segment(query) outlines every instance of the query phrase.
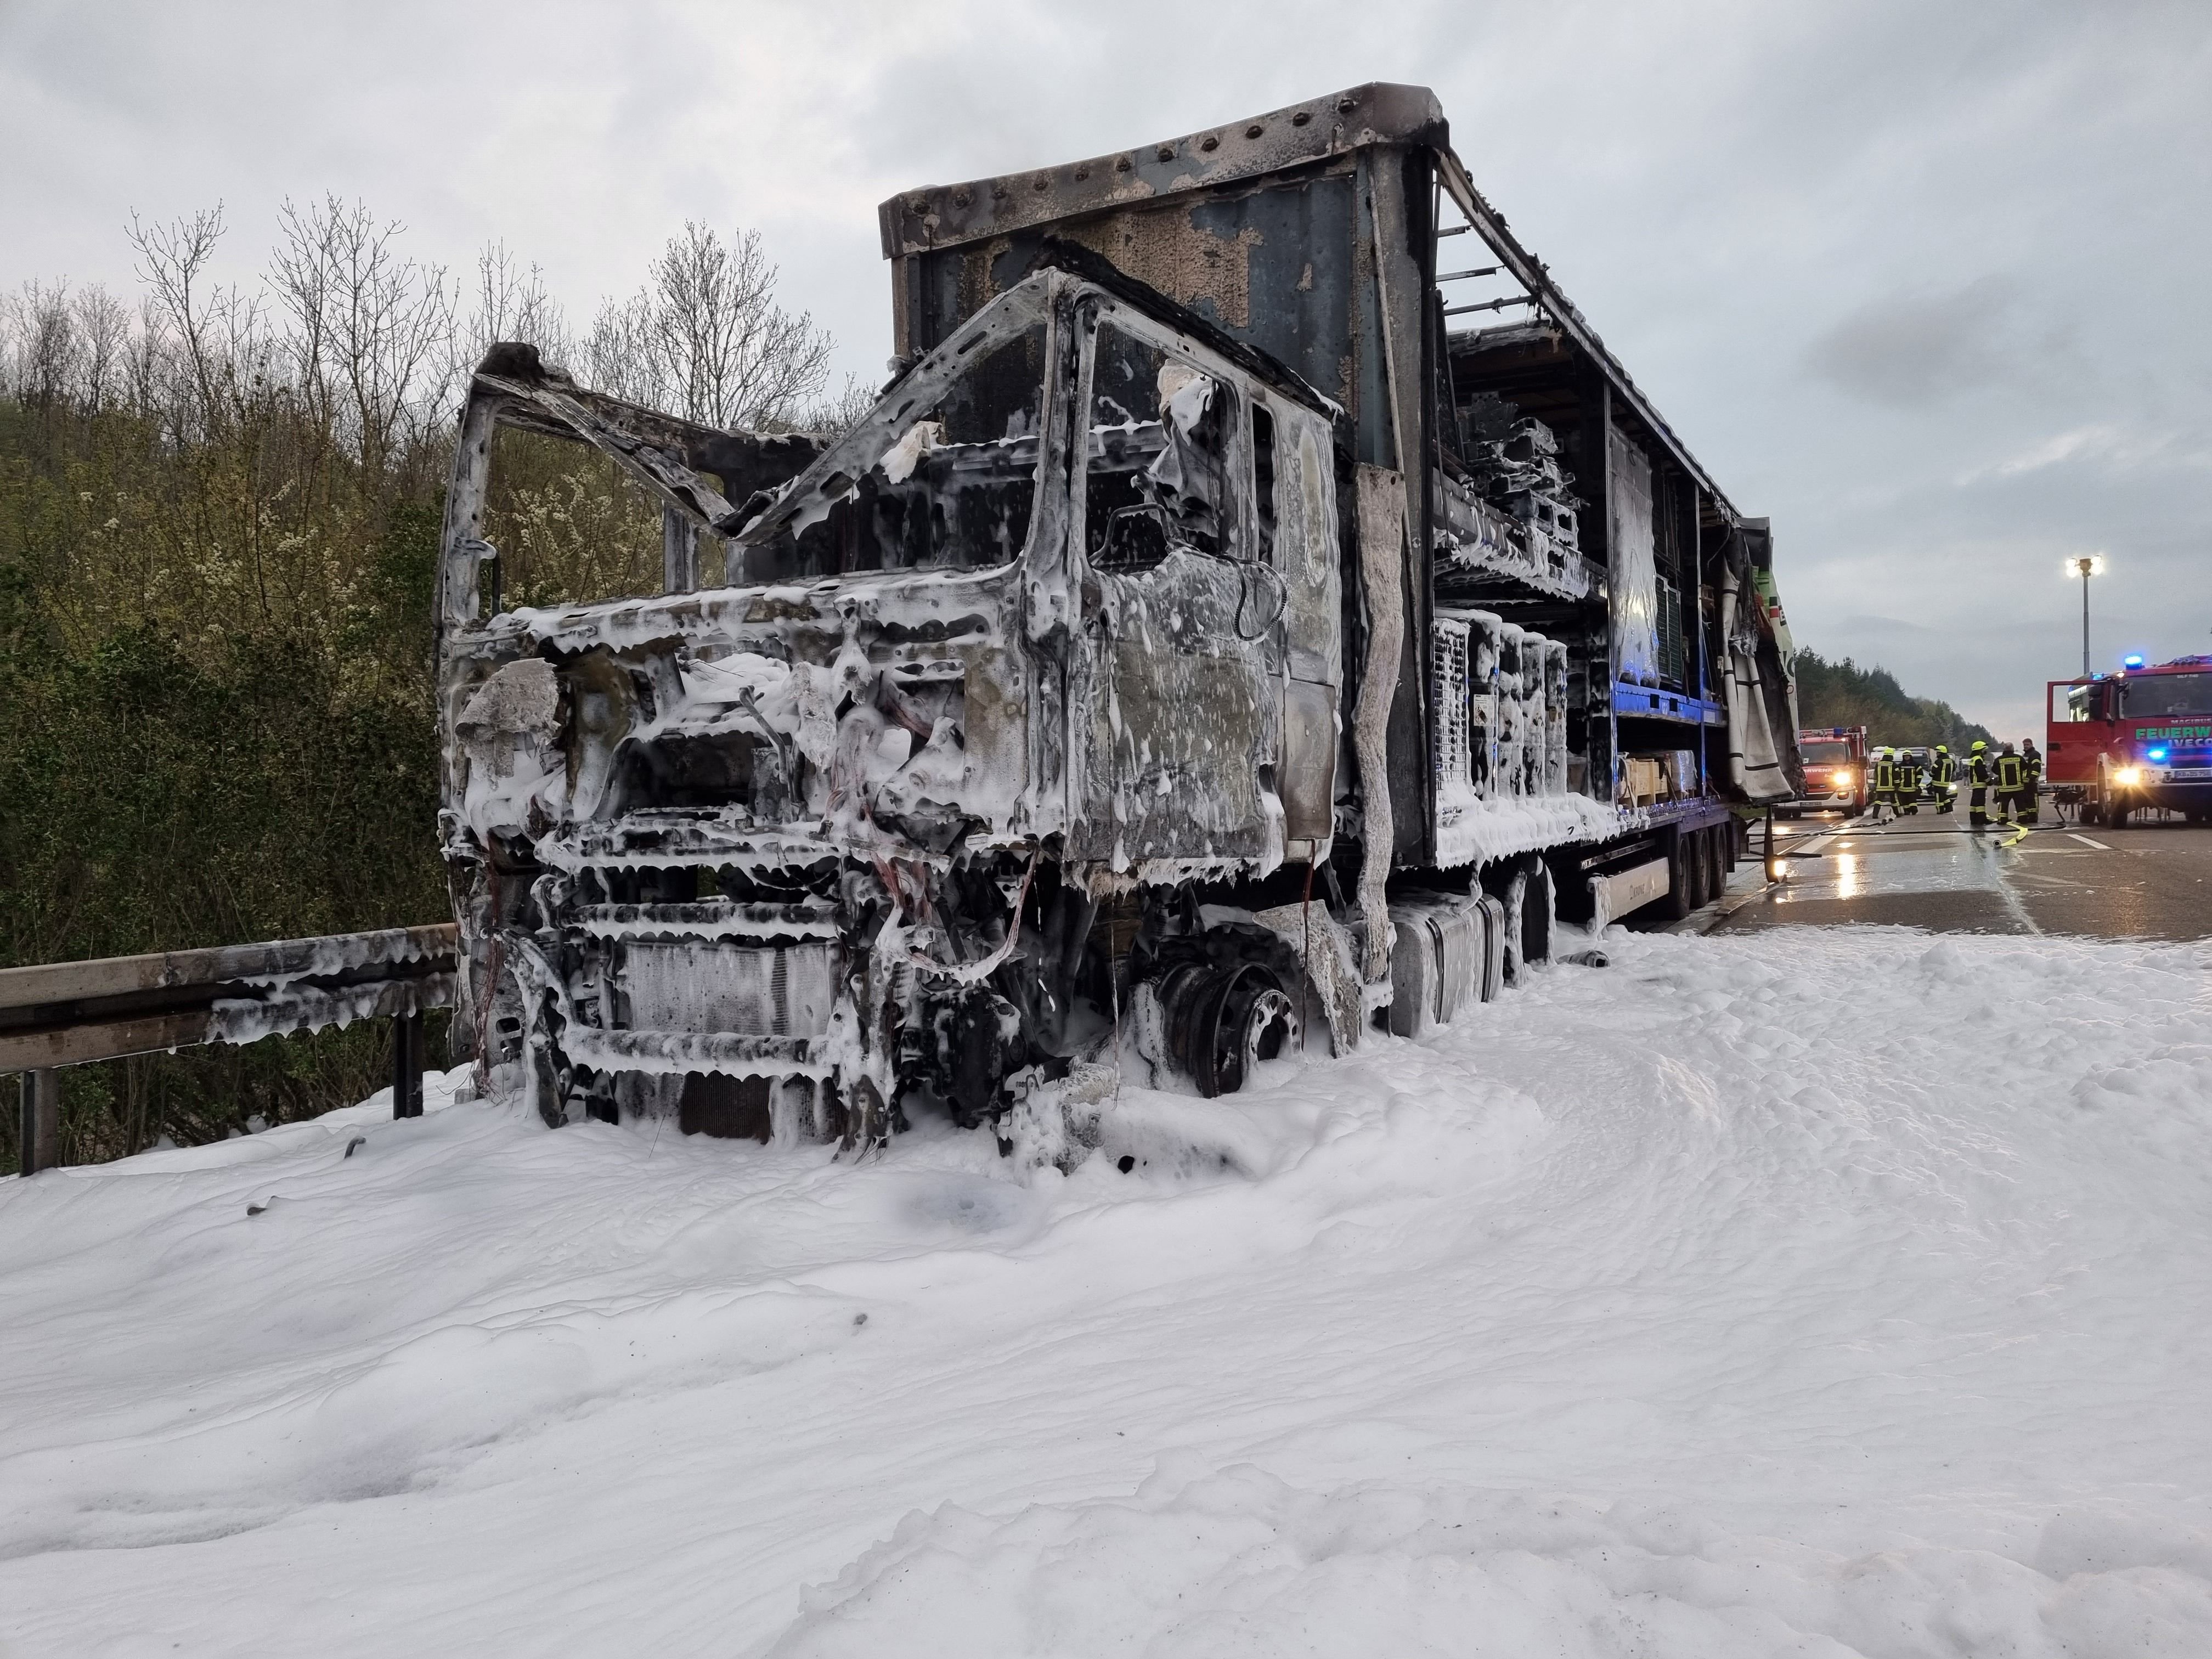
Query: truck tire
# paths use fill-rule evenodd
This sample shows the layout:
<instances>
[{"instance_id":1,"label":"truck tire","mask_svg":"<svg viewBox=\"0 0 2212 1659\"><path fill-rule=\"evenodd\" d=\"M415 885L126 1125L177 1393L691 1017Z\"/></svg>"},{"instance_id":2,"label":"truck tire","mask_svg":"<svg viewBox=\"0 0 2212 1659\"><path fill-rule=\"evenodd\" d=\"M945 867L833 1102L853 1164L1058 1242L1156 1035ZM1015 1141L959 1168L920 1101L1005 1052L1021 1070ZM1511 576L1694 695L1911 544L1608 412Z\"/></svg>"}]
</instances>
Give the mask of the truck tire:
<instances>
[{"instance_id":1,"label":"truck tire","mask_svg":"<svg viewBox=\"0 0 2212 1659\"><path fill-rule=\"evenodd\" d=\"M1694 908L1693 865L1688 836L1678 830L1668 838L1667 856L1669 878L1669 891L1656 903L1655 907L1668 921L1685 921Z\"/></svg>"},{"instance_id":2,"label":"truck tire","mask_svg":"<svg viewBox=\"0 0 2212 1659\"><path fill-rule=\"evenodd\" d=\"M1274 1059L1297 1046L1299 1036L1296 1008L1273 970L1261 963L1232 961L1189 962L1174 967L1157 982L1170 1057L1208 1099L1237 1092L1244 1086L1255 1062Z\"/></svg>"},{"instance_id":3,"label":"truck tire","mask_svg":"<svg viewBox=\"0 0 2212 1659\"><path fill-rule=\"evenodd\" d=\"M1725 837L1732 837L1728 825L1716 825L1700 833L1707 865L1705 895L1707 903L1716 902L1725 894L1729 871L1729 861Z\"/></svg>"},{"instance_id":4,"label":"truck tire","mask_svg":"<svg viewBox=\"0 0 2212 1659\"><path fill-rule=\"evenodd\" d=\"M1553 952L1552 928L1555 908L1551 872L1540 858L1532 858L1523 887L1520 934L1522 961L1526 963L1548 963Z\"/></svg>"}]
</instances>

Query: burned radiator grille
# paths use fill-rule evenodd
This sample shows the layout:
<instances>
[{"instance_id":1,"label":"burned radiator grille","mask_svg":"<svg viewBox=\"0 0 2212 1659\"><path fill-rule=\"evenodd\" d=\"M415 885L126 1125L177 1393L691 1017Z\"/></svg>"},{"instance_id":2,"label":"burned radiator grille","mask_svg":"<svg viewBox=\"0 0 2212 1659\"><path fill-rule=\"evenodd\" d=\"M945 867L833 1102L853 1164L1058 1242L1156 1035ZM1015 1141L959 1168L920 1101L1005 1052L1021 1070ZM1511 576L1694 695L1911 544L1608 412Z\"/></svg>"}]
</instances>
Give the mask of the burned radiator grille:
<instances>
[{"instance_id":1,"label":"burned radiator grille","mask_svg":"<svg viewBox=\"0 0 2212 1659\"><path fill-rule=\"evenodd\" d=\"M628 944L621 947L617 976L631 1030L813 1036L827 1032L836 991L836 944L817 940L782 946L739 947L702 940Z\"/></svg>"}]
</instances>

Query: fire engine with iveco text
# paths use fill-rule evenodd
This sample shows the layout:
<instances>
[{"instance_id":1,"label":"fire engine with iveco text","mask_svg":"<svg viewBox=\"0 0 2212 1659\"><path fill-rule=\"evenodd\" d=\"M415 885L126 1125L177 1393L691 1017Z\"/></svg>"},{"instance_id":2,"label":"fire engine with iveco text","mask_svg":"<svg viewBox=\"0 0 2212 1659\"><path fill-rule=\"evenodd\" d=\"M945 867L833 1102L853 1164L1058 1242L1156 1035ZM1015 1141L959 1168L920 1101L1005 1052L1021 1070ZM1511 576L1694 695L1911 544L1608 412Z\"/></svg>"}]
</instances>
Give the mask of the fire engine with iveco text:
<instances>
[{"instance_id":1,"label":"fire engine with iveco text","mask_svg":"<svg viewBox=\"0 0 2212 1659\"><path fill-rule=\"evenodd\" d=\"M2120 828L2132 813L2148 806L2179 811L2193 824L2212 820L2212 657L2194 654L2151 666L2133 657L2117 672L2047 684L2048 723L2045 777L2059 804L2078 805L2083 822Z\"/></svg>"}]
</instances>

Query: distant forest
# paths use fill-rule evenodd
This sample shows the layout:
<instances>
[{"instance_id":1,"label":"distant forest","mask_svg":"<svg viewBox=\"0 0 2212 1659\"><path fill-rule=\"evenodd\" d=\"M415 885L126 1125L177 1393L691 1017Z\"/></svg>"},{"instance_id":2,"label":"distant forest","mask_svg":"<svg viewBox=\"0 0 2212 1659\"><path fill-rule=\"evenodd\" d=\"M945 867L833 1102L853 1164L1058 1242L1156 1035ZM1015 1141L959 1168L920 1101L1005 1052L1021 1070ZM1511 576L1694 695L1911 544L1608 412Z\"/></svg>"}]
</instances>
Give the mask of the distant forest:
<instances>
[{"instance_id":1,"label":"distant forest","mask_svg":"<svg viewBox=\"0 0 2212 1659\"><path fill-rule=\"evenodd\" d=\"M837 427L869 400L860 389L827 390L828 336L774 304L775 271L755 236L689 226L653 259L635 295L602 303L587 329L574 331L537 276L495 246L465 277L409 256L399 228L336 198L283 211L281 238L254 283L216 283L220 212L131 228L141 289L126 299L97 286L36 281L0 298L0 967L439 921L451 914L436 848L437 753L430 682L432 580L460 388L489 341L526 338L591 385L718 425ZM387 1021L64 1071L63 1160L91 1163L172 1140L187 1144L357 1101L389 1080ZM510 559L509 599L550 603L658 590L659 511L595 452L521 433L503 436L489 529ZM16 1167L14 1090L0 1111L0 1170Z\"/></svg>"},{"instance_id":2,"label":"distant forest","mask_svg":"<svg viewBox=\"0 0 2212 1659\"><path fill-rule=\"evenodd\" d=\"M1872 744L1910 747L1946 744L1957 751L1976 738L1995 742L1986 727L1966 720L1948 704L1938 700L1910 696L1888 671L1877 667L1862 669L1847 658L1832 662L1807 649L1795 658L1799 716L1802 726L1867 726Z\"/></svg>"}]
</instances>

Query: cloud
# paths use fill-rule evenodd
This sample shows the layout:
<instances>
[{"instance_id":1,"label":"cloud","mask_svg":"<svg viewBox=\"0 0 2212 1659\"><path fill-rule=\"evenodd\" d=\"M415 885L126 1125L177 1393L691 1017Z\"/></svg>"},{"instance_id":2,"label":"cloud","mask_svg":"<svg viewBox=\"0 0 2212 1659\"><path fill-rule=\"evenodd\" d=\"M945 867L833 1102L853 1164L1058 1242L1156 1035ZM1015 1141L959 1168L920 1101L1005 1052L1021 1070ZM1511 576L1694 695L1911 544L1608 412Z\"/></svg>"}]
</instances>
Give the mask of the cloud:
<instances>
[{"instance_id":1,"label":"cloud","mask_svg":"<svg viewBox=\"0 0 2212 1659\"><path fill-rule=\"evenodd\" d=\"M2081 425L2015 449L2002 460L1961 473L1956 482L1963 488L1993 480L2017 479L2058 468L2078 468L2104 475L2121 477L2144 472L2212 470L2212 450L2201 436L2170 430L2148 430L2109 422Z\"/></svg>"},{"instance_id":2,"label":"cloud","mask_svg":"<svg viewBox=\"0 0 2212 1659\"><path fill-rule=\"evenodd\" d=\"M2016 284L2002 276L1984 276L1948 292L1889 295L1855 308L1811 343L1805 353L1805 366L1819 378L1875 404L1899 409L1921 409L2002 383L2019 373L2008 322L2015 302Z\"/></svg>"},{"instance_id":3,"label":"cloud","mask_svg":"<svg viewBox=\"0 0 2212 1659\"><path fill-rule=\"evenodd\" d=\"M1973 711L2078 664L2078 598L2057 576L2062 552L2101 546L2114 561L2097 594L2099 643L2172 654L2202 645L2212 611L2202 571L2212 426L2212 334L2200 320L2212 235L2202 158L2212 152L2212 7L2021 0L2000 8L1877 0L1822 8L1734 0L1557 0L1544 8L1471 7L1436 0L1218 0L1207 8L1083 9L1039 0L814 0L798 7L754 0L495 0L272 9L252 0L0 0L0 287L66 275L130 292L129 210L158 220L223 200L234 227L221 276L250 281L275 237L277 202L333 191L407 223L409 252L463 269L495 237L544 272L574 319L638 283L653 250L688 218L759 229L783 275L778 297L836 334L839 372L877 376L889 349L889 286L873 209L896 191L1106 153L1375 78L1432 84L1476 181L1555 275L1735 504L1774 520L1782 592L1801 641L1893 669L1907 689Z\"/></svg>"}]
</instances>

